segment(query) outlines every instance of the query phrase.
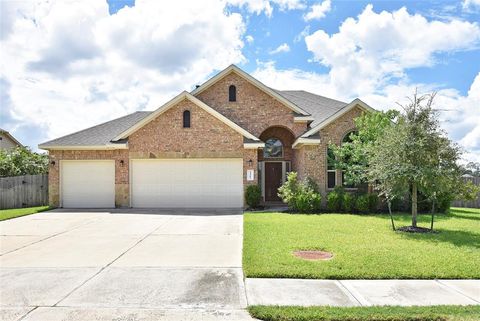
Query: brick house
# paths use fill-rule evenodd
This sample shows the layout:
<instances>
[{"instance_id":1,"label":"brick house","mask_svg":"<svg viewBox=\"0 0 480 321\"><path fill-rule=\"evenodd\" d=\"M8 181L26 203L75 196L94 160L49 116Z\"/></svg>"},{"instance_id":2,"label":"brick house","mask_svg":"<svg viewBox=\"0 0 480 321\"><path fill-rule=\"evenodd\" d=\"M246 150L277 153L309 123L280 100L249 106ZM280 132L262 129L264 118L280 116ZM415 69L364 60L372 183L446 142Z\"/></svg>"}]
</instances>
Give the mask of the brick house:
<instances>
[{"instance_id":1,"label":"brick house","mask_svg":"<svg viewBox=\"0 0 480 321\"><path fill-rule=\"evenodd\" d=\"M359 99L346 103L303 91L278 91L266 86L232 64L191 92L183 92L153 112L138 112L38 145L42 149L48 150L50 158L49 183L50 205L64 207L232 207L243 207L243 191L248 184L259 184L265 202L278 202L277 189L284 182L288 171L297 171L300 178L311 177L318 183L323 194L336 185L342 184L342 174L327 165L327 149L330 142L340 144L354 128L354 118L372 109Z\"/></svg>"}]
</instances>

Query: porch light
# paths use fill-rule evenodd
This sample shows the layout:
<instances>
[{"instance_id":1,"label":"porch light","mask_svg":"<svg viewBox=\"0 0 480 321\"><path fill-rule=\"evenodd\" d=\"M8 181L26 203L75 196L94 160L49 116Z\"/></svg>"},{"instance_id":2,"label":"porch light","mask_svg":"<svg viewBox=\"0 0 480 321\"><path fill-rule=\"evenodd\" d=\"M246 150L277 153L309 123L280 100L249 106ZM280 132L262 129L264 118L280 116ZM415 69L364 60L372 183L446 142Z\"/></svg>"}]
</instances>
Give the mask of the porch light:
<instances>
[{"instance_id":1,"label":"porch light","mask_svg":"<svg viewBox=\"0 0 480 321\"><path fill-rule=\"evenodd\" d=\"M124 164L124 160L122 160L124 159L120 160L120 164L123 168Z\"/></svg>"},{"instance_id":2,"label":"porch light","mask_svg":"<svg viewBox=\"0 0 480 321\"><path fill-rule=\"evenodd\" d=\"M56 163L53 159L50 164L51 164L52 167L55 166Z\"/></svg>"},{"instance_id":3,"label":"porch light","mask_svg":"<svg viewBox=\"0 0 480 321\"><path fill-rule=\"evenodd\" d=\"M251 159L247 161L249 167L252 167L253 162Z\"/></svg>"}]
</instances>

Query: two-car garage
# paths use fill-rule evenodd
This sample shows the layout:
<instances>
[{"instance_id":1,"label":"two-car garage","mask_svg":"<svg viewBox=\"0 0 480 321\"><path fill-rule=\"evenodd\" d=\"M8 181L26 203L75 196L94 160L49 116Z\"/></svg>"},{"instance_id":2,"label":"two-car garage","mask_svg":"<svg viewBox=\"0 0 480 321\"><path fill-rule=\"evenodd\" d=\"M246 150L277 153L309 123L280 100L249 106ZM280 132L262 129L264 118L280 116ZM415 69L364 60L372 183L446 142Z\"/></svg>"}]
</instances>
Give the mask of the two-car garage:
<instances>
[{"instance_id":1,"label":"two-car garage","mask_svg":"<svg viewBox=\"0 0 480 321\"><path fill-rule=\"evenodd\" d=\"M243 206L243 162L241 158L233 159L141 159L130 161L130 206L138 208L152 207L157 208L239 208ZM115 207L115 164L113 160L99 161L61 161L60 171L61 190L60 195L62 207L93 208L108 208Z\"/></svg>"}]
</instances>

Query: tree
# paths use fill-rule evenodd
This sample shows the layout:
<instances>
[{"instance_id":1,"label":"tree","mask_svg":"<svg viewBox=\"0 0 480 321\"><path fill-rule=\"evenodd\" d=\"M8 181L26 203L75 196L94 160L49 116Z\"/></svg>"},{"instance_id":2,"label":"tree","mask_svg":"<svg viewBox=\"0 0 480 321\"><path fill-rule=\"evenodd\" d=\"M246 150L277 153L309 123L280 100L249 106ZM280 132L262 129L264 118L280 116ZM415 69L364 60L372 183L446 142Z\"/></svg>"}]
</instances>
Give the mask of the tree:
<instances>
[{"instance_id":1,"label":"tree","mask_svg":"<svg viewBox=\"0 0 480 321\"><path fill-rule=\"evenodd\" d=\"M48 172L48 156L45 154L41 154L33 152L25 147L19 147L9 150L0 150L0 176L3 177L25 175L43 174Z\"/></svg>"},{"instance_id":2,"label":"tree","mask_svg":"<svg viewBox=\"0 0 480 321\"><path fill-rule=\"evenodd\" d=\"M386 112L376 112L364 113L354 120L357 131L351 133L348 142L344 142L339 146L331 143L329 147L333 151L334 157L333 161L337 169L344 171L344 184L351 185L358 185L368 182L367 172L368 168L369 151L372 145L377 141L378 137L382 136L386 128L394 125L394 120L398 117L399 112L395 110L391 110Z\"/></svg>"},{"instance_id":3,"label":"tree","mask_svg":"<svg viewBox=\"0 0 480 321\"><path fill-rule=\"evenodd\" d=\"M473 176L477 176L480 177L480 163L476 162L468 162L467 164L463 166L463 170L464 174L468 174Z\"/></svg>"},{"instance_id":4,"label":"tree","mask_svg":"<svg viewBox=\"0 0 480 321\"><path fill-rule=\"evenodd\" d=\"M403 110L394 126L386 127L383 133L369 149L368 170L368 181L377 183L376 187L385 194L391 191L393 186L396 193L408 191L411 198L412 227L417 228L417 213L418 193L420 192L435 203L440 194L451 193L460 182L461 172L458 162L461 155L461 149L446 137L445 133L440 127L437 111L432 108L435 94L419 96L415 93L409 104L402 106Z\"/></svg>"}]
</instances>

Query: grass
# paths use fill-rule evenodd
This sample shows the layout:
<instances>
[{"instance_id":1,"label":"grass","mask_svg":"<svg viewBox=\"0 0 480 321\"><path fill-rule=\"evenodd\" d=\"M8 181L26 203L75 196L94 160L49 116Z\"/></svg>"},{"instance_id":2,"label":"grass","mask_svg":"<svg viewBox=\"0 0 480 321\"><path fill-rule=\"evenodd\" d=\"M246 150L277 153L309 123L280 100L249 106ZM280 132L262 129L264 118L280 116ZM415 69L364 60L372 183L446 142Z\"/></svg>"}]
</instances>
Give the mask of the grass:
<instances>
[{"instance_id":1,"label":"grass","mask_svg":"<svg viewBox=\"0 0 480 321\"><path fill-rule=\"evenodd\" d=\"M439 306L417 307L401 307L397 306L389 307L385 306L373 307L289 307L264 306L251 306L247 308L253 317L266 321L368 321L455 321L480 320L480 305L476 306Z\"/></svg>"},{"instance_id":2,"label":"grass","mask_svg":"<svg viewBox=\"0 0 480 321\"><path fill-rule=\"evenodd\" d=\"M297 215L278 213L247 213L244 217L243 269L247 277L346 279L429 279L463 278L468 279L480 278L480 209L452 208L449 214L437 215L434 228L440 233L414 234L391 231L389 215L355 215L343 214ZM315 249L329 251L334 254L334 258L328 261L306 261L293 256L291 252L298 249L304 250ZM396 214L395 219L397 226L410 225L410 216L406 214ZM430 217L422 214L419 218L419 225L429 226Z\"/></svg>"},{"instance_id":3,"label":"grass","mask_svg":"<svg viewBox=\"0 0 480 321\"><path fill-rule=\"evenodd\" d=\"M12 209L0 210L0 221L1 221L14 218L23 216L37 213L45 211L50 209L50 207L48 206L37 206L39 207L20 208L16 209Z\"/></svg>"}]
</instances>

